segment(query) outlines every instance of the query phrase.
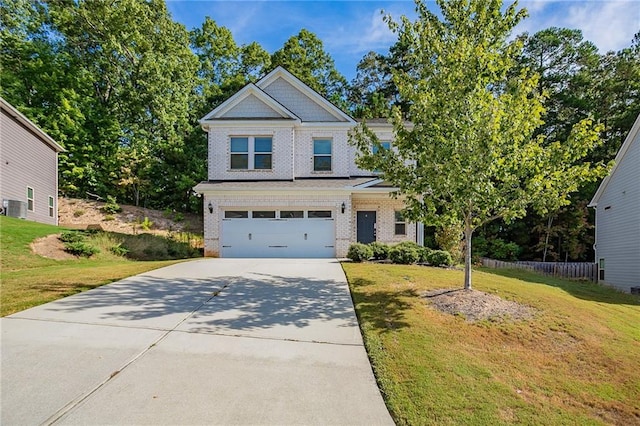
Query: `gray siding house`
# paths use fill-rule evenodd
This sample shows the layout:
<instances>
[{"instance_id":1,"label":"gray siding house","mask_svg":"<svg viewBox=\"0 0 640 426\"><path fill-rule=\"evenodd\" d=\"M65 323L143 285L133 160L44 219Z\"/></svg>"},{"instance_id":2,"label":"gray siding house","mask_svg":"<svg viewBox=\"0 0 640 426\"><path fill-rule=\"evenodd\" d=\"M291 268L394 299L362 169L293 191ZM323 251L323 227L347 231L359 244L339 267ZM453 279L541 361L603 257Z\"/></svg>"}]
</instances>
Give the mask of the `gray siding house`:
<instances>
[{"instance_id":1,"label":"gray siding house","mask_svg":"<svg viewBox=\"0 0 640 426\"><path fill-rule=\"evenodd\" d=\"M0 96L0 195L3 211L29 220L54 225L58 225L58 209L57 205L58 183L58 153L64 149L44 132Z\"/></svg>"},{"instance_id":2,"label":"gray siding house","mask_svg":"<svg viewBox=\"0 0 640 426\"><path fill-rule=\"evenodd\" d=\"M631 291L632 287L640 287L640 115L639 115L623 144L615 159L615 165L609 174L600 185L589 206L596 209L596 242L595 246L596 260L599 266L599 281L627 292Z\"/></svg>"}]
</instances>

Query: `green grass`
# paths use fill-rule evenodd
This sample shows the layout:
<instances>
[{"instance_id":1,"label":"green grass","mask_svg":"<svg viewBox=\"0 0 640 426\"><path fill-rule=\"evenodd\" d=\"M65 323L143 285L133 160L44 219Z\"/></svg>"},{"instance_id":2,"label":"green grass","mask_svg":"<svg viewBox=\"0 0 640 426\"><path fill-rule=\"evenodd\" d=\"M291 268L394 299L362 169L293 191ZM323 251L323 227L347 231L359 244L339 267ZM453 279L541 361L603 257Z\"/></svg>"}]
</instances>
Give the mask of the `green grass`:
<instances>
[{"instance_id":1,"label":"green grass","mask_svg":"<svg viewBox=\"0 0 640 426\"><path fill-rule=\"evenodd\" d=\"M67 260L53 260L36 255L30 250L30 245L35 239L62 232L63 228L0 216L0 278L2 283L0 295L0 316L4 316L57 299L103 285L130 276L173 264L177 260L140 262L129 260L113 254L109 251L109 244L113 244L120 237L100 234L88 240L98 246L102 252L88 259L82 258Z\"/></svg>"},{"instance_id":2,"label":"green grass","mask_svg":"<svg viewBox=\"0 0 640 426\"><path fill-rule=\"evenodd\" d=\"M470 425L505 424L640 424L640 300L636 297L594 284L568 281L536 275L525 271L484 270L474 271L474 288L534 307L539 312L533 320L524 321L467 323L463 318L435 311L420 295L424 290L462 287L463 275L461 271L415 266L345 263L343 267L347 275L369 355L386 402L397 424Z\"/></svg>"}]
</instances>

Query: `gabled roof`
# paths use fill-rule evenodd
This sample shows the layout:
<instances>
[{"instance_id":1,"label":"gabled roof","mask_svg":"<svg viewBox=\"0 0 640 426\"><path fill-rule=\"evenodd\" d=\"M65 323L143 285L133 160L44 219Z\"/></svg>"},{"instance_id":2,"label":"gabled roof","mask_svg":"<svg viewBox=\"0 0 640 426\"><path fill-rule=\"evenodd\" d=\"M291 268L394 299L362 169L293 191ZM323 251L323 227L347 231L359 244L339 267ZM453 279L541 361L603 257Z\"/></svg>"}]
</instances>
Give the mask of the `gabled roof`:
<instances>
[{"instance_id":1,"label":"gabled roof","mask_svg":"<svg viewBox=\"0 0 640 426\"><path fill-rule=\"evenodd\" d=\"M600 199L613 176L616 172L618 167L632 144L639 136L640 132L640 114L639 114L616 156L614 161L615 163L609 174L605 177L588 206L589 207L593 207L597 206L599 199Z\"/></svg>"},{"instance_id":2,"label":"gabled roof","mask_svg":"<svg viewBox=\"0 0 640 426\"><path fill-rule=\"evenodd\" d=\"M343 121L355 123L355 120L350 116L334 105L329 101L281 66L278 66L255 84L264 90L270 85L278 79L281 78L290 84L300 92L318 105L330 114L335 117L340 121Z\"/></svg>"},{"instance_id":3,"label":"gabled roof","mask_svg":"<svg viewBox=\"0 0 640 426\"><path fill-rule=\"evenodd\" d=\"M46 144L50 147L57 152L61 152L65 151L63 147L56 142L52 138L20 112L0 96L0 107L7 112L7 113L34 133Z\"/></svg>"},{"instance_id":4,"label":"gabled roof","mask_svg":"<svg viewBox=\"0 0 640 426\"><path fill-rule=\"evenodd\" d=\"M263 106L266 117L259 117L263 118L293 120L300 121L300 119L293 113L255 85L256 84L250 83L244 87L209 113L204 116L200 121L202 123L208 121L219 119L237 119L242 117L227 116L244 101L253 97L258 103Z\"/></svg>"},{"instance_id":5,"label":"gabled roof","mask_svg":"<svg viewBox=\"0 0 640 426\"><path fill-rule=\"evenodd\" d=\"M327 117L333 117L326 122L345 123L355 123L354 119L334 105L281 66L279 66L255 83L250 83L203 117L200 121L202 125L220 120L293 120L298 123L304 121L308 123L321 122L317 120L303 119L304 114L309 112L303 110L302 116L294 111L296 106L300 106L300 102L312 106L310 111L315 111ZM278 85L281 91L283 86L290 87L294 98L299 102L298 104L287 97L280 99L278 95L278 89L274 90Z\"/></svg>"}]
</instances>

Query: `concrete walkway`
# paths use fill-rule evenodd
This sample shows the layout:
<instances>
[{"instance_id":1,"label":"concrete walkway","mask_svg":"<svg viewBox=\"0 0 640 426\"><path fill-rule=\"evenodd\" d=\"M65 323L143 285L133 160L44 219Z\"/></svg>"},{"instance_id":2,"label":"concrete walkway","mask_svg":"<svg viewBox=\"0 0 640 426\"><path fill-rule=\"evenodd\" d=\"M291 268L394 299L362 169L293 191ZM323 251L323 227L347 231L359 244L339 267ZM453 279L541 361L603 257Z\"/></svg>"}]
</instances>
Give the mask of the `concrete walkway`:
<instances>
[{"instance_id":1,"label":"concrete walkway","mask_svg":"<svg viewBox=\"0 0 640 426\"><path fill-rule=\"evenodd\" d=\"M1 425L50 424L393 424L378 390L364 349L343 271L336 260L294 259L205 259L171 266L31 309L1 319Z\"/></svg>"}]
</instances>

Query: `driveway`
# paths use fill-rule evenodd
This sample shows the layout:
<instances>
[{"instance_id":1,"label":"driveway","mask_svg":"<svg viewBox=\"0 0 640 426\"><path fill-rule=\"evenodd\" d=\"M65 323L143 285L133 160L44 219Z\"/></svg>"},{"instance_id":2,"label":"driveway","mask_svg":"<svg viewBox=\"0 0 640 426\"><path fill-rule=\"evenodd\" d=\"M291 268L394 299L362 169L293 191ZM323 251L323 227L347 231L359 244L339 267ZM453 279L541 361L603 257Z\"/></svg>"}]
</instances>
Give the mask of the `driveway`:
<instances>
[{"instance_id":1,"label":"driveway","mask_svg":"<svg viewBox=\"0 0 640 426\"><path fill-rule=\"evenodd\" d=\"M174 265L1 318L1 424L393 424L377 388L363 344L343 271L337 261L313 259L206 259Z\"/></svg>"}]
</instances>

